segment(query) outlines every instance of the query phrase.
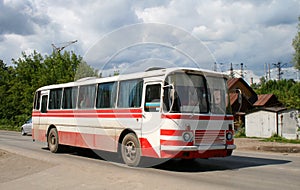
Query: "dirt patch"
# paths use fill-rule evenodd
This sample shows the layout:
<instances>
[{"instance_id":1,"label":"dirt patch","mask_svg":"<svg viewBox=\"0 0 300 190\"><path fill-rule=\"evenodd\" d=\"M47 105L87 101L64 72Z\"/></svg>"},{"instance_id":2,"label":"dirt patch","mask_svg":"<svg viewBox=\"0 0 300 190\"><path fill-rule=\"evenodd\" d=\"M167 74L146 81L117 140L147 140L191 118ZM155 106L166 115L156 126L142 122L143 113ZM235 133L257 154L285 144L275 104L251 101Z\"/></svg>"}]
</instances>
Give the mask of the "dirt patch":
<instances>
[{"instance_id":1,"label":"dirt patch","mask_svg":"<svg viewBox=\"0 0 300 190\"><path fill-rule=\"evenodd\" d=\"M300 144L283 143L273 142L263 142L262 139L241 138L236 138L235 141L236 147L237 145L237 150L242 150L261 151L268 151L284 153L300 153Z\"/></svg>"},{"instance_id":2,"label":"dirt patch","mask_svg":"<svg viewBox=\"0 0 300 190\"><path fill-rule=\"evenodd\" d=\"M0 149L0 183L2 183L14 180L29 175L36 173L49 168L53 166L53 164L43 161L26 157L5 151Z\"/></svg>"}]
</instances>

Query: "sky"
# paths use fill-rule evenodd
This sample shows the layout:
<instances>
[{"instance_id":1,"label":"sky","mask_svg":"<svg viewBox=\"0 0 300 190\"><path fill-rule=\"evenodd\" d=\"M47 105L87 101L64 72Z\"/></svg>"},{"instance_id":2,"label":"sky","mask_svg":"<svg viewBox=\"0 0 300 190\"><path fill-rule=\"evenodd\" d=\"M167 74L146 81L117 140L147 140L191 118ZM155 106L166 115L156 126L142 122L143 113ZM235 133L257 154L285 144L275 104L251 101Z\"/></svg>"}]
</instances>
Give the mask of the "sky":
<instances>
[{"instance_id":1,"label":"sky","mask_svg":"<svg viewBox=\"0 0 300 190\"><path fill-rule=\"evenodd\" d=\"M53 48L51 43L60 48L66 42L77 40L77 42L68 46L64 50L73 51L87 59L87 64L95 64L88 62L91 55L102 54L95 59L108 58L110 62L114 62L109 68L119 69L129 62L135 62L129 68L136 68L145 60L150 65L159 66L156 61L161 59L161 64L171 65L175 62L188 60L192 62L198 61L205 53L209 54L210 63L206 65L207 69L214 69L213 62L217 62L218 71L227 71L232 63L235 70L240 68L240 63L244 64L246 70L251 70L252 75L264 75L265 64L271 64L279 62L286 63L291 67L294 50L291 44L297 33L298 18L300 14L300 0L172 0L168 1L164 0L143 1L137 0L103 0L99 1L93 0L54 0L50 1L38 0L0 0L0 57L7 65L11 65L11 59L17 59L21 57L21 51L30 54L35 50L43 55L51 54ZM108 47L111 51L107 51Z\"/></svg>"}]
</instances>

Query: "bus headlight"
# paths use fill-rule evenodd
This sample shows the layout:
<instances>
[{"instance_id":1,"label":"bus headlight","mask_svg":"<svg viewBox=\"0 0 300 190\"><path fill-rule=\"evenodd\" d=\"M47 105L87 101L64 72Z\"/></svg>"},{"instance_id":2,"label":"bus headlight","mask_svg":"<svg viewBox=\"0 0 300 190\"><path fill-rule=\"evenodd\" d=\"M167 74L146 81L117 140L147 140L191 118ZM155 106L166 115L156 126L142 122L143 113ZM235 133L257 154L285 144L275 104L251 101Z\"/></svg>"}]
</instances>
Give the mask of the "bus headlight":
<instances>
[{"instance_id":1,"label":"bus headlight","mask_svg":"<svg viewBox=\"0 0 300 190\"><path fill-rule=\"evenodd\" d=\"M183 140L183 141L187 142L191 142L193 139L193 134L190 132L185 132L182 134Z\"/></svg>"},{"instance_id":2,"label":"bus headlight","mask_svg":"<svg viewBox=\"0 0 300 190\"><path fill-rule=\"evenodd\" d=\"M226 139L227 141L231 141L233 139L233 135L232 132L227 132L226 135Z\"/></svg>"}]
</instances>

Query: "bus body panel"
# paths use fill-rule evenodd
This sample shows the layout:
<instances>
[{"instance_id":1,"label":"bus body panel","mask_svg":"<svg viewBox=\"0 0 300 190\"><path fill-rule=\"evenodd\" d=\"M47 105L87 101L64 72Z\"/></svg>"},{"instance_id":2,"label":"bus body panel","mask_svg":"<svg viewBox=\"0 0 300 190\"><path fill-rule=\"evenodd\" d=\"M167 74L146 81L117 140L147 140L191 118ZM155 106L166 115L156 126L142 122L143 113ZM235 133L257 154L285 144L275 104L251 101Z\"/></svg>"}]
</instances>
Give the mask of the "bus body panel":
<instances>
[{"instance_id":1,"label":"bus body panel","mask_svg":"<svg viewBox=\"0 0 300 190\"><path fill-rule=\"evenodd\" d=\"M40 134L32 137L35 139L46 143L46 138L49 127L55 126L59 135L59 140L61 144L81 147L116 152L118 145L118 138L124 129L129 128L136 132L140 136L142 118L141 109L123 109L121 110L82 110L78 111L70 110L67 111L63 110L48 111L47 113L33 112L33 117L36 121L39 118L40 123L34 125L35 134Z\"/></svg>"},{"instance_id":2,"label":"bus body panel","mask_svg":"<svg viewBox=\"0 0 300 190\"><path fill-rule=\"evenodd\" d=\"M170 158L174 157L183 158L200 158L219 157L223 157L228 156L228 152L229 152L236 147L233 144L233 140L229 141L226 140L226 133L229 132L233 133L229 126L232 126L233 116L229 116L225 118L222 116L210 116L212 117L204 116L197 116L192 117L188 115L173 114L163 115L165 124L161 129L161 133L160 137L161 143L161 158ZM192 138L189 142L184 141L183 136L184 133L192 133ZM175 118L177 119L170 119Z\"/></svg>"},{"instance_id":3,"label":"bus body panel","mask_svg":"<svg viewBox=\"0 0 300 190\"><path fill-rule=\"evenodd\" d=\"M196 69L180 68L173 68L154 71L108 78L84 80L58 85L52 85L40 88L36 91L41 93L41 97L48 96L52 89L82 86L82 85L99 84L113 82L118 83L123 80L130 80L138 78L143 80L143 89L141 106L137 108L118 108L117 106L113 108L101 109L96 108L90 109L62 109L49 109L43 114L41 109L43 101L39 102L39 108L35 105L32 113L33 123L33 132L32 139L40 141L47 142L47 134L50 127L56 127L59 137L60 144L116 152L118 151L121 134L125 131L131 131L136 135L139 140L143 156L158 158L198 158L221 157L230 155L235 146L233 140L226 140L228 134L232 136L233 116L228 114L224 115L208 113L201 114L197 113L193 113L193 108L191 113L173 113L163 110L164 99L164 82L168 74L180 71L185 71L206 76L223 78L225 75L218 73ZM145 88L152 85L161 85L160 101L156 102L147 102L145 97L147 93ZM154 111L146 111L146 106L150 106L156 107Z\"/></svg>"}]
</instances>

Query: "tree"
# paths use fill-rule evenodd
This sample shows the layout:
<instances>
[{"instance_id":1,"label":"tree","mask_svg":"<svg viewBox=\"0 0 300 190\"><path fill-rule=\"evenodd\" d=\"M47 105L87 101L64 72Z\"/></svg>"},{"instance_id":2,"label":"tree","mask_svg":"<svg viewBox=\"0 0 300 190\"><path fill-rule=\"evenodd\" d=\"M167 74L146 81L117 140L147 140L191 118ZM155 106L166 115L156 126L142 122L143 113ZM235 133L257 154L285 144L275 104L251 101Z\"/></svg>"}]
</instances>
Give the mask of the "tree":
<instances>
[{"instance_id":1,"label":"tree","mask_svg":"<svg viewBox=\"0 0 300 190\"><path fill-rule=\"evenodd\" d=\"M64 53L58 52L54 52L50 55L44 57L35 51L28 55L23 52L21 57L16 60L12 59L13 67L8 67L0 60L0 124L19 125L31 116L33 96L35 92L38 88L46 85L62 83L73 81L79 65L82 61L82 57L70 52L65 51Z\"/></svg>"},{"instance_id":2,"label":"tree","mask_svg":"<svg viewBox=\"0 0 300 190\"><path fill-rule=\"evenodd\" d=\"M7 98L9 94L8 92L9 88L9 82L11 79L11 74L14 68L6 66L6 64L2 61L4 60L0 60L0 117L1 119L0 124L5 124L8 122L9 118L9 103L7 99Z\"/></svg>"},{"instance_id":3,"label":"tree","mask_svg":"<svg viewBox=\"0 0 300 190\"><path fill-rule=\"evenodd\" d=\"M272 94L276 95L277 98L278 96L278 100L283 103L285 107L291 108L300 109L300 96L299 98L300 90L300 82L296 82L292 80L287 80L286 79L282 80L274 81L276 80L270 80L262 84L261 85L258 89L255 89L256 93L259 94Z\"/></svg>"},{"instance_id":4,"label":"tree","mask_svg":"<svg viewBox=\"0 0 300 190\"><path fill-rule=\"evenodd\" d=\"M298 26L298 31L294 39L293 40L292 44L295 50L295 52L293 56L293 61L296 69L300 70L300 15L298 18L299 21Z\"/></svg>"},{"instance_id":5,"label":"tree","mask_svg":"<svg viewBox=\"0 0 300 190\"><path fill-rule=\"evenodd\" d=\"M87 77L98 77L102 74L97 75L98 71L93 69L93 68L84 61L81 61L78 66L76 70L75 79L76 80Z\"/></svg>"}]
</instances>

